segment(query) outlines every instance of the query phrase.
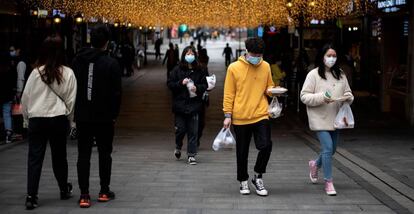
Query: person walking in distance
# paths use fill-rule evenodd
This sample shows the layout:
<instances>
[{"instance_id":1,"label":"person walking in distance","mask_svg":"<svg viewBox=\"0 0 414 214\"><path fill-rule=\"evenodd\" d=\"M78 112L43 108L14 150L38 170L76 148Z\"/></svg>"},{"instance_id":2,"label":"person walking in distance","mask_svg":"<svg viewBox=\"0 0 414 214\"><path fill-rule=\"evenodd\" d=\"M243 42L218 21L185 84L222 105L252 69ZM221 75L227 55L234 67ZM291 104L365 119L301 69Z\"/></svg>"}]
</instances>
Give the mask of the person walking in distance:
<instances>
[{"instance_id":1,"label":"person walking in distance","mask_svg":"<svg viewBox=\"0 0 414 214\"><path fill-rule=\"evenodd\" d=\"M68 182L68 168L66 148L66 135L68 131L68 120L73 122L73 115L77 89L77 84L75 76L72 70L68 67L64 66L64 52L62 39L58 36L54 35L46 38L42 45L42 49L36 64L35 68L30 75L23 92L21 102L24 121L24 127L28 127L28 138L29 150L28 155L27 194L25 206L29 210L37 207L39 183L47 144L49 141L52 155L52 168L60 190L60 199L65 200L70 198L72 193L72 184Z\"/></svg>"},{"instance_id":2,"label":"person walking in distance","mask_svg":"<svg viewBox=\"0 0 414 214\"><path fill-rule=\"evenodd\" d=\"M196 52L194 47L188 46L183 51L181 58L180 64L173 69L168 79L167 84L173 95L173 104L172 109L175 116L175 139L176 147L173 153L178 160L181 156L181 149L183 145L183 140L186 134L188 138L187 153L188 164L193 165L197 164L195 157L197 153L198 128L199 124L199 114L203 107L202 96L208 87L206 79L206 71L201 68L197 59Z\"/></svg>"},{"instance_id":3,"label":"person walking in distance","mask_svg":"<svg viewBox=\"0 0 414 214\"><path fill-rule=\"evenodd\" d=\"M10 60L6 60L9 58L1 56L0 59L0 107L2 111L3 122L4 126L5 142L7 143L11 143L13 139L13 128L12 107L12 103L16 93L17 72L14 65L10 63Z\"/></svg>"},{"instance_id":4,"label":"person walking in distance","mask_svg":"<svg viewBox=\"0 0 414 214\"><path fill-rule=\"evenodd\" d=\"M332 173L332 157L336 150L338 139L338 132L334 127L335 118L343 102L333 101L333 98L346 98L342 101L352 104L354 97L350 88L345 74L339 66L337 62L337 54L335 48L331 45L327 43L323 48L317 59L318 66L307 74L300 96L301 100L307 107L307 111L310 129L315 132L320 142L322 150L319 156L314 160L309 160L309 176L312 183L318 183L318 169L322 167L325 181L325 191L327 195L336 195L336 191L333 184Z\"/></svg>"},{"instance_id":5,"label":"person walking in distance","mask_svg":"<svg viewBox=\"0 0 414 214\"><path fill-rule=\"evenodd\" d=\"M266 171L272 148L271 134L271 130L268 113L268 101L266 91L274 86L272 79L271 72L269 64L262 59L264 51L264 41L259 38L248 38L245 42L247 53L235 62L229 65L226 76L224 88L223 109L225 119L223 123L224 128L229 128L232 123L236 136L237 179L240 183L240 193L244 195L250 194L248 182L249 175L248 172L248 162L249 146L253 134L255 142L256 147L259 151L254 169L255 173L252 182L258 196L267 196L269 192L265 189L262 176Z\"/></svg>"},{"instance_id":6,"label":"person walking in distance","mask_svg":"<svg viewBox=\"0 0 414 214\"><path fill-rule=\"evenodd\" d=\"M93 144L95 138L99 156L99 163L100 191L98 197L98 202L106 202L115 198L114 192L110 190L110 185L112 162L111 154L113 149L114 125L120 109L121 97L121 73L120 68L116 60L107 55L106 50L109 41L110 35L109 29L104 25L96 25L91 32L91 41L92 47L81 50L74 60L72 66L78 81L78 93L76 98L75 115L75 119L78 132L78 158L77 167L79 187L81 192L79 203L80 208L87 208L91 206L89 190L90 161Z\"/></svg>"},{"instance_id":7,"label":"person walking in distance","mask_svg":"<svg viewBox=\"0 0 414 214\"><path fill-rule=\"evenodd\" d=\"M222 56L223 54L225 57L225 63L226 67L229 66L230 62L231 64L231 59L233 56L232 49L229 45L229 43L226 43L226 47L224 48Z\"/></svg>"},{"instance_id":8,"label":"person walking in distance","mask_svg":"<svg viewBox=\"0 0 414 214\"><path fill-rule=\"evenodd\" d=\"M169 48L166 53L163 62L163 66L167 60L167 80L168 78L170 73L177 64L178 62L178 58L177 60L174 48L174 45L171 43L169 43Z\"/></svg>"}]
</instances>

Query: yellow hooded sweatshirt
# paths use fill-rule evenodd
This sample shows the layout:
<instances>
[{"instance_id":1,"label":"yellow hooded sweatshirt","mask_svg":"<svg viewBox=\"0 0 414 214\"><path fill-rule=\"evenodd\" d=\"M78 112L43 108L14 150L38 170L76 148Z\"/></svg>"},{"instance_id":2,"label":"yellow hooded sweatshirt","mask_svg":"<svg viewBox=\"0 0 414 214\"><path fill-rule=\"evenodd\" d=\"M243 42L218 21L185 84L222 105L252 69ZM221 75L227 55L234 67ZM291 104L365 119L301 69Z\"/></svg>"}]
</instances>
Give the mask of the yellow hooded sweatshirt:
<instances>
[{"instance_id":1,"label":"yellow hooded sweatshirt","mask_svg":"<svg viewBox=\"0 0 414 214\"><path fill-rule=\"evenodd\" d=\"M266 96L267 92L267 89L272 88L274 85L269 64L262 60L256 65L249 63L242 55L237 61L229 65L226 76L224 88L223 108L224 114L232 114L232 123L236 125L243 125L252 124L268 118L268 101Z\"/></svg>"}]
</instances>

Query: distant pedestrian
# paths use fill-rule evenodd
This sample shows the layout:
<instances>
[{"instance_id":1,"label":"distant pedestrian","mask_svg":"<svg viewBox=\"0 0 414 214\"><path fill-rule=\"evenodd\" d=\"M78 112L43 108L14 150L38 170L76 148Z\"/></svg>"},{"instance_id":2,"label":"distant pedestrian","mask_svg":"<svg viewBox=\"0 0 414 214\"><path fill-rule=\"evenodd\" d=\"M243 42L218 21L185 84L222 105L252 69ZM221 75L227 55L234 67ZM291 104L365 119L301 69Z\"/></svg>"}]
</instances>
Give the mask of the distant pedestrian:
<instances>
[{"instance_id":1,"label":"distant pedestrian","mask_svg":"<svg viewBox=\"0 0 414 214\"><path fill-rule=\"evenodd\" d=\"M229 65L226 76L224 88L223 109L225 119L223 123L224 128L230 128L232 123L236 136L237 179L240 183L240 193L244 195L250 194L248 182L249 175L248 172L248 157L251 139L253 134L256 147L259 151L254 169L255 173L252 182L259 196L267 196L269 192L265 189L262 176L265 173L272 149L271 130L269 119L268 106L269 106L266 91L274 86L272 79L270 67L268 63L263 60L264 46L264 41L259 38L250 38L245 41L247 51L246 55L239 57L238 61Z\"/></svg>"},{"instance_id":2,"label":"distant pedestrian","mask_svg":"<svg viewBox=\"0 0 414 214\"><path fill-rule=\"evenodd\" d=\"M12 112L12 103L16 93L16 89L17 75L15 67L8 61L9 57L0 57L0 107L2 111L4 125L5 141L7 143L11 143L13 135Z\"/></svg>"},{"instance_id":3,"label":"distant pedestrian","mask_svg":"<svg viewBox=\"0 0 414 214\"><path fill-rule=\"evenodd\" d=\"M307 107L307 111L310 129L316 133L321 145L321 152L317 159L308 161L310 170L309 175L312 183L318 183L318 168L323 168L325 184L325 191L327 195L336 195L336 191L333 184L332 171L332 157L335 153L338 141L338 132L334 127L334 120L343 102L334 101L335 98L346 98L345 102L351 104L354 98L345 74L339 66L337 62L337 53L333 46L328 44L323 47L319 58L317 58L317 67L308 73L301 92L301 100Z\"/></svg>"},{"instance_id":4,"label":"distant pedestrian","mask_svg":"<svg viewBox=\"0 0 414 214\"><path fill-rule=\"evenodd\" d=\"M197 144L198 148L200 146L200 142L205 126L206 108L209 106L209 92L206 90L203 95L202 98L203 105L199 114L199 122L198 137ZM198 58L200 67L206 72L206 76L209 76L208 67L209 57L207 53L207 49L206 48L202 48L199 52L199 56Z\"/></svg>"},{"instance_id":5,"label":"distant pedestrian","mask_svg":"<svg viewBox=\"0 0 414 214\"><path fill-rule=\"evenodd\" d=\"M196 54L196 51L194 47L188 46L183 50L179 66L175 67L169 76L167 84L173 95L173 104L172 109L175 115L175 139L176 147L173 153L178 160L181 156L181 151L183 144L183 140L186 134L188 138L187 153L187 160L190 165L194 165L197 164L195 157L197 154L197 141L198 137L199 115L202 108L202 97L207 88L206 73L199 65Z\"/></svg>"},{"instance_id":6,"label":"distant pedestrian","mask_svg":"<svg viewBox=\"0 0 414 214\"><path fill-rule=\"evenodd\" d=\"M21 48L17 46L11 46L9 50L14 50L15 54L11 55L11 60L13 68L17 73L16 92L14 102L15 104L19 104L20 102L24 87L27 79L30 72L28 72L28 67L24 58ZM13 115L13 130L15 134L13 136L14 139L22 139L22 135L23 131L23 119L21 114ZM16 135L17 132L20 135Z\"/></svg>"},{"instance_id":7,"label":"distant pedestrian","mask_svg":"<svg viewBox=\"0 0 414 214\"><path fill-rule=\"evenodd\" d=\"M163 39L159 38L155 41L155 47L154 45L155 51L155 58L156 60L161 59L161 50L162 40Z\"/></svg>"},{"instance_id":8,"label":"distant pedestrian","mask_svg":"<svg viewBox=\"0 0 414 214\"><path fill-rule=\"evenodd\" d=\"M24 122L26 128L28 124L28 142L29 146L28 159L28 164L26 208L33 209L37 207L38 193L39 184L47 143L50 143L52 158L52 168L59 186L60 192L60 199L65 200L70 198L72 194L72 184L68 182L68 168L66 148L66 136L69 126L68 120L73 121L74 106L76 97L77 84L75 76L72 70L68 67L64 66L64 52L62 39L58 36L51 36L46 38L42 45L42 50L37 61L36 66L29 77L22 96L22 103Z\"/></svg>"},{"instance_id":9,"label":"distant pedestrian","mask_svg":"<svg viewBox=\"0 0 414 214\"><path fill-rule=\"evenodd\" d=\"M115 198L115 193L110 190L110 185L112 162L111 154L113 149L114 125L120 109L121 95L121 72L117 61L107 55L105 51L107 47L110 36L109 29L104 25L96 25L91 32L91 41L92 47L81 50L74 60L72 65L78 81L78 93L76 98L75 113L75 118L78 134L78 158L77 167L79 187L81 192L79 203L80 208L87 208L91 206L89 191L90 159L93 145L95 140L99 155L99 166L100 188L98 199L99 202L106 202Z\"/></svg>"},{"instance_id":10,"label":"distant pedestrian","mask_svg":"<svg viewBox=\"0 0 414 214\"><path fill-rule=\"evenodd\" d=\"M174 45L171 43L169 43L169 48L166 53L163 62L163 66L167 60L167 80L168 78L170 73L173 69L176 65L177 67L178 60L176 56L175 50L174 49Z\"/></svg>"},{"instance_id":11,"label":"distant pedestrian","mask_svg":"<svg viewBox=\"0 0 414 214\"><path fill-rule=\"evenodd\" d=\"M178 44L175 44L175 49L174 47L176 58L179 62L180 60L179 52L179 48Z\"/></svg>"},{"instance_id":12,"label":"distant pedestrian","mask_svg":"<svg viewBox=\"0 0 414 214\"><path fill-rule=\"evenodd\" d=\"M232 48L229 45L229 43L226 43L226 46L223 51L222 55L226 56L225 57L225 63L226 67L230 65L231 61L231 60L233 56Z\"/></svg>"}]
</instances>

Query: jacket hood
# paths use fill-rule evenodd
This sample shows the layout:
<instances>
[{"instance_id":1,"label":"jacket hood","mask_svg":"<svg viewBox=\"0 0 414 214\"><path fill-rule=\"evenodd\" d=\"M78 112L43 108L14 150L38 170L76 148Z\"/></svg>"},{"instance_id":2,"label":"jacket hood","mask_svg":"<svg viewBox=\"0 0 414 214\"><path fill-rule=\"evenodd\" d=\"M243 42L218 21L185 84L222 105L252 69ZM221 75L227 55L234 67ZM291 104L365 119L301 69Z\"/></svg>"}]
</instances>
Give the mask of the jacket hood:
<instances>
[{"instance_id":1,"label":"jacket hood","mask_svg":"<svg viewBox=\"0 0 414 214\"><path fill-rule=\"evenodd\" d=\"M99 57L103 55L106 55L106 51L104 51L94 48L84 48L80 50L77 56L80 59L86 61L92 62L96 60Z\"/></svg>"},{"instance_id":2,"label":"jacket hood","mask_svg":"<svg viewBox=\"0 0 414 214\"><path fill-rule=\"evenodd\" d=\"M245 55L241 56L238 58L238 61L242 62L249 65L256 66L260 66L261 65L263 61L263 56L261 59L259 63L255 65L252 64L246 60Z\"/></svg>"}]
</instances>

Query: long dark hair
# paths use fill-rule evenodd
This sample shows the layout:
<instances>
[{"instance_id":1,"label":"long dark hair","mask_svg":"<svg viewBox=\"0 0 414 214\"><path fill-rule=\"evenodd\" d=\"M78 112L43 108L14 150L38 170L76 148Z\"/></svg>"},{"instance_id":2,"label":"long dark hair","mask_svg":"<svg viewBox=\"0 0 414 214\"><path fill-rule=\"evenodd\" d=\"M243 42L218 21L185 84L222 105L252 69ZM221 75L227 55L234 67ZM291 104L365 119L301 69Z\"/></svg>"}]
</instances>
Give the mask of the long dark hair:
<instances>
[{"instance_id":1,"label":"long dark hair","mask_svg":"<svg viewBox=\"0 0 414 214\"><path fill-rule=\"evenodd\" d=\"M329 49L335 50L338 56L338 53L333 45L328 43L329 44L324 45L317 57L316 62L318 66L318 73L321 78L326 80L326 76L325 73L327 68L326 67L324 61L324 57L326 53L327 53ZM341 78L342 70L339 66L338 59L332 68L330 68L330 71L334 77L335 78L338 80Z\"/></svg>"},{"instance_id":2,"label":"long dark hair","mask_svg":"<svg viewBox=\"0 0 414 214\"><path fill-rule=\"evenodd\" d=\"M61 65L64 65L64 59L63 43L61 37L57 35L53 35L46 38L43 43L40 52L39 57L36 62L36 66L40 72L42 81L48 84L52 84L56 80L59 85L62 81ZM39 70L40 66L44 66L42 70Z\"/></svg>"},{"instance_id":3,"label":"long dark hair","mask_svg":"<svg viewBox=\"0 0 414 214\"><path fill-rule=\"evenodd\" d=\"M197 53L195 48L191 46L187 46L182 52L181 59L179 64L181 69L188 69L188 63L185 59L186 52L187 53L191 49L195 56L195 60L191 63L191 65L193 69L197 69L199 66L198 58Z\"/></svg>"}]
</instances>

